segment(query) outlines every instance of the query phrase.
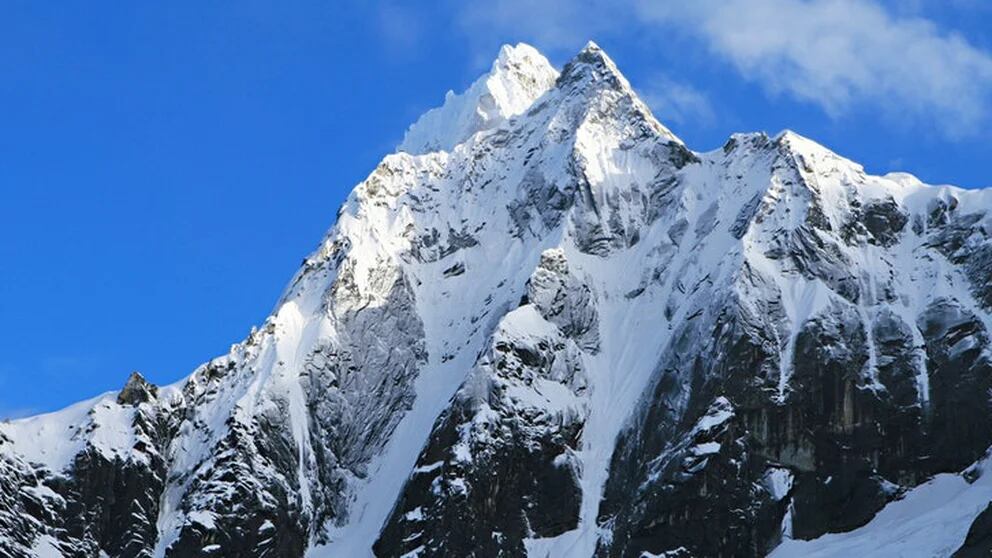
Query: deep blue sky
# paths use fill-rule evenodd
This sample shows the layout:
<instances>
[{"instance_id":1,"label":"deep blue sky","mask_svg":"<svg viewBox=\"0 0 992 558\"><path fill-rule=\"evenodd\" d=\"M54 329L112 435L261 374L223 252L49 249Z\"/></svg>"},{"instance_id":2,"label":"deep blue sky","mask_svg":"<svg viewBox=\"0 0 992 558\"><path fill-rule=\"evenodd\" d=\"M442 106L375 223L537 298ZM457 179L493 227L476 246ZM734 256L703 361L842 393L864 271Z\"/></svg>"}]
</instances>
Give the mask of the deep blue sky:
<instances>
[{"instance_id":1,"label":"deep blue sky","mask_svg":"<svg viewBox=\"0 0 992 558\"><path fill-rule=\"evenodd\" d=\"M992 184L988 101L992 80L984 61L991 49L992 10L978 2L927 2L840 1L898 23L896 41L939 38L931 52L865 57L867 80L853 85L841 100L821 92L858 74L843 65L828 80L818 71L779 76L814 56L803 45L783 44L803 58L777 60L759 45L749 55L723 41L725 29L706 15L613 10L599 3L500 0L477 12L458 3L390 4L343 2L6 2L0 8L0 367L0 418L50 410L122 385L130 370L139 370L158 384L175 381L240 339L267 314L301 259L317 244L347 194L401 138L405 127L452 88L459 91L485 70L502 42L531 41L559 66L590 37L600 43L671 128L697 150L715 149L734 131L795 129L862 163L872 172L907 169L926 181L976 187ZM918 93L949 81L955 105ZM776 10L803 0L760 0ZM963 60L946 71L941 55ZM893 47L868 41L864 52ZM874 35L853 29L852 40Z\"/></svg>"}]
</instances>

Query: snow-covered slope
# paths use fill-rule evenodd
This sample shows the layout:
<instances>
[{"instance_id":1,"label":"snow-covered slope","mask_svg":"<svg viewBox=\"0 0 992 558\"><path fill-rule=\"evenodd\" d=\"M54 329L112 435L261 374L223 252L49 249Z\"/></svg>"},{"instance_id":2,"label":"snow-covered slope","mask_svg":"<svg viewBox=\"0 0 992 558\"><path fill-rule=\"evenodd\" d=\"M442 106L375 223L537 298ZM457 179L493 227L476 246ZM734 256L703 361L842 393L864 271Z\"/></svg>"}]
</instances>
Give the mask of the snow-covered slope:
<instances>
[{"instance_id":1,"label":"snow-covered slope","mask_svg":"<svg viewBox=\"0 0 992 558\"><path fill-rule=\"evenodd\" d=\"M400 147L353 190L328 234L294 277L272 315L246 339L175 385L157 388L134 374L123 389L52 414L0 424L0 556L92 556L514 556L764 555L768 553L842 555L897 520L922 528L900 530L903 546L943 524L941 542L917 547L981 552L990 544L992 521L974 507L987 498L980 460L992 442L990 337L992 298L992 192L928 186L907 175L870 176L861 167L792 132L736 135L715 152L694 153L654 118L605 53L592 43L558 72L530 46L503 47L490 73L413 124Z\"/></svg>"},{"instance_id":2,"label":"snow-covered slope","mask_svg":"<svg viewBox=\"0 0 992 558\"><path fill-rule=\"evenodd\" d=\"M908 491L903 497L884 508L864 527L849 532L825 535L810 541L788 539L771 553L772 558L808 558L854 556L898 556L937 557L951 556L962 544L974 519L991 506L992 498L992 475L988 475L988 462L984 460L968 471L969 476L944 473ZM968 552L963 553L982 555L980 551Z\"/></svg>"}]
</instances>

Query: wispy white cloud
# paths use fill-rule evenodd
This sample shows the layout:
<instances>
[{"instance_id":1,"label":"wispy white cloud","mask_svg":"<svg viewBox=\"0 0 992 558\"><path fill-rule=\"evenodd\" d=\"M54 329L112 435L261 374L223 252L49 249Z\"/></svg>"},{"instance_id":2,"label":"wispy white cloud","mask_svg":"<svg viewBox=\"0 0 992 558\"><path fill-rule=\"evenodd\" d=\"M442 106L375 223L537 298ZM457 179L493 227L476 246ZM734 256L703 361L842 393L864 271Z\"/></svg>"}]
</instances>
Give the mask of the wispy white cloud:
<instances>
[{"instance_id":1,"label":"wispy white cloud","mask_svg":"<svg viewBox=\"0 0 992 558\"><path fill-rule=\"evenodd\" d=\"M552 0L545 2L518 0L495 0L463 8L458 20L468 31L483 36L499 34L536 42L541 48L564 49L605 34L638 36L663 40L673 32L696 40L716 60L729 63L741 78L757 83L772 95L784 95L817 105L835 119L865 109L876 110L901 121L931 127L950 137L965 137L989 124L992 114L992 54L973 45L962 36L910 11L885 6L876 0L697 0L691 3L632 0L606 3L595 0Z\"/></svg>"},{"instance_id":2,"label":"wispy white cloud","mask_svg":"<svg viewBox=\"0 0 992 558\"><path fill-rule=\"evenodd\" d=\"M707 95L690 84L677 81L664 74L658 73L637 87L641 97L649 106L657 118L664 122L669 122L680 125L693 125L704 128L714 125L716 118L716 113Z\"/></svg>"},{"instance_id":3,"label":"wispy white cloud","mask_svg":"<svg viewBox=\"0 0 992 558\"><path fill-rule=\"evenodd\" d=\"M676 26L702 39L711 52L731 62L740 74L765 86L772 92L783 92L819 105L831 115L839 116L861 103L870 103L893 115L927 119L951 136L967 135L989 118L989 104L992 99L992 55L969 44L963 37L943 30L927 19L894 16L872 0L702 0L680 7L640 0L636 9L645 22Z\"/></svg>"}]
</instances>

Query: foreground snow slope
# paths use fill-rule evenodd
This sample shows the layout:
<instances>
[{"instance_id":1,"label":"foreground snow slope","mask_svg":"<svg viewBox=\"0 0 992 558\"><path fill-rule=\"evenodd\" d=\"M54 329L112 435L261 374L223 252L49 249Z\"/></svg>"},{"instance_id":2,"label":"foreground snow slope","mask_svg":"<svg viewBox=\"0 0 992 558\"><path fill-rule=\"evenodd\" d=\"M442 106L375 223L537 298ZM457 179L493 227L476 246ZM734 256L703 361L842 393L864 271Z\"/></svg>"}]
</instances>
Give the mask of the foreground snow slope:
<instances>
[{"instance_id":1,"label":"foreground snow slope","mask_svg":"<svg viewBox=\"0 0 992 558\"><path fill-rule=\"evenodd\" d=\"M951 555L961 546L974 519L987 508L992 500L992 475L988 475L987 464L983 461L980 466L981 477L971 482L958 474L941 474L909 491L900 499L888 505L863 527L847 533L829 534L810 541L787 539L770 555L774 558L805 557L812 558L851 556L910 556L939 558Z\"/></svg>"},{"instance_id":2,"label":"foreground snow slope","mask_svg":"<svg viewBox=\"0 0 992 558\"><path fill-rule=\"evenodd\" d=\"M292 280L272 315L246 339L176 384L158 389L134 374L123 389L53 414L0 424L0 554L87 556L533 556L748 555L877 551L866 543L898 519L904 547L982 552L990 543L983 464L968 470L992 444L990 338L992 295L992 193L926 185L905 174L877 177L797 133L735 135L719 150L697 154L657 121L605 53L591 43L559 72L529 46L504 47L487 75L413 124L396 154L388 155L342 206L337 222Z\"/></svg>"}]
</instances>

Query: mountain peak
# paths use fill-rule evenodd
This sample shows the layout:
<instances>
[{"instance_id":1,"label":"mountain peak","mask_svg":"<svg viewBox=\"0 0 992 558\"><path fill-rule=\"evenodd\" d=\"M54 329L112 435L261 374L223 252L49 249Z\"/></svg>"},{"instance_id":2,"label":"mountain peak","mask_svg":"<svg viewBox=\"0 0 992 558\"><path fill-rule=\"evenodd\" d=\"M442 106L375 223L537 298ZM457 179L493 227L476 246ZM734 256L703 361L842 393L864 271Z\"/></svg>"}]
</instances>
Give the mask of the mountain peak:
<instances>
[{"instance_id":1,"label":"mountain peak","mask_svg":"<svg viewBox=\"0 0 992 558\"><path fill-rule=\"evenodd\" d=\"M607 55L605 51L594 42L590 40L581 51L570 61L566 65L562 72L563 80L566 75L578 77L586 73L591 73L603 77L612 78L620 87L629 88L629 84L626 79L620 72L613 60Z\"/></svg>"},{"instance_id":2,"label":"mountain peak","mask_svg":"<svg viewBox=\"0 0 992 558\"><path fill-rule=\"evenodd\" d=\"M117 400L118 404L125 405L135 405L146 402L156 397L158 392L158 387L150 383L138 372L134 370L129 377L123 389L119 392Z\"/></svg>"},{"instance_id":3,"label":"mountain peak","mask_svg":"<svg viewBox=\"0 0 992 558\"><path fill-rule=\"evenodd\" d=\"M827 147L813 140L786 128L772 139L781 151L796 156L804 172L832 172L845 168L858 172L863 172L863 168L860 164L842 157Z\"/></svg>"},{"instance_id":4,"label":"mountain peak","mask_svg":"<svg viewBox=\"0 0 992 558\"><path fill-rule=\"evenodd\" d=\"M602 59L609 60L609 58L600 46L590 39L580 51L577 56L581 58L592 59Z\"/></svg>"},{"instance_id":5,"label":"mountain peak","mask_svg":"<svg viewBox=\"0 0 992 558\"><path fill-rule=\"evenodd\" d=\"M535 66L546 64L550 65L542 54L534 47L525 43L518 43L515 45L505 44L501 46L497 57L492 65L490 75L498 71L511 68L515 65L524 64L531 64Z\"/></svg>"},{"instance_id":6,"label":"mountain peak","mask_svg":"<svg viewBox=\"0 0 992 558\"><path fill-rule=\"evenodd\" d=\"M679 138L655 118L650 109L640 98L615 63L603 49L593 41L589 41L563 68L556 86L571 95L586 99L592 99L608 91L610 98L605 100L606 105L613 105L623 98L632 108L636 118L665 138L679 144L683 143Z\"/></svg>"},{"instance_id":7,"label":"mountain peak","mask_svg":"<svg viewBox=\"0 0 992 558\"><path fill-rule=\"evenodd\" d=\"M506 120L523 112L538 98L554 85L559 74L546 58L532 46L522 43L515 45L504 45L492 65L489 73L477 79L467 90L460 94L450 91L446 94L444 104L425 113L408 129L398 150L413 154L421 154L436 151L448 151L478 132L495 127Z\"/></svg>"},{"instance_id":8,"label":"mountain peak","mask_svg":"<svg viewBox=\"0 0 992 558\"><path fill-rule=\"evenodd\" d=\"M784 129L774 136L774 141L780 144L796 147L811 147L816 146L817 148L824 149L821 145L810 139L790 129Z\"/></svg>"}]
</instances>

